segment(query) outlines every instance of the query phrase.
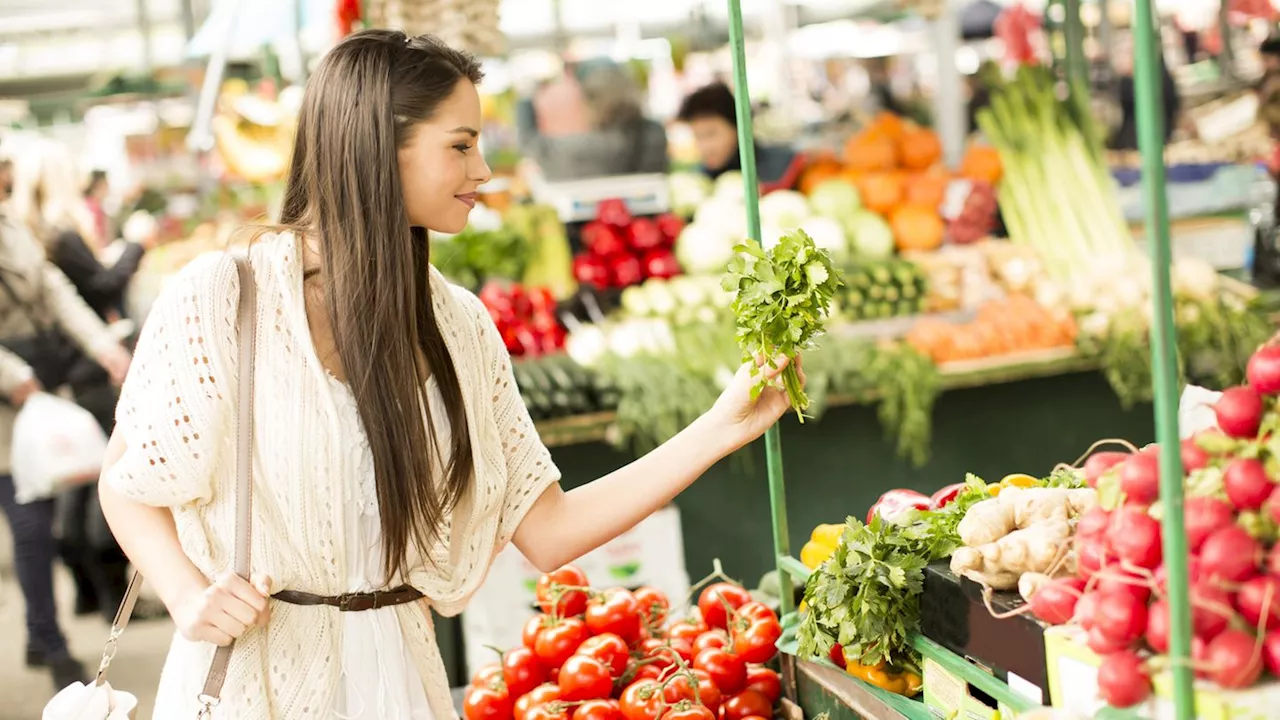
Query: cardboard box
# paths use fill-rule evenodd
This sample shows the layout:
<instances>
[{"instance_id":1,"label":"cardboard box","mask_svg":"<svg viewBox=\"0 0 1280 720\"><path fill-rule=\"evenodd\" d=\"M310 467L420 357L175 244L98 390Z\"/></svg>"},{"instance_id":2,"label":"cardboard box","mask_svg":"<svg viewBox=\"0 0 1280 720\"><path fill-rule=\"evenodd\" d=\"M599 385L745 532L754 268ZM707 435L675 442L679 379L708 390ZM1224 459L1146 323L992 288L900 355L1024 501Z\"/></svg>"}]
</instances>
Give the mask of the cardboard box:
<instances>
[{"instance_id":1,"label":"cardboard box","mask_svg":"<svg viewBox=\"0 0 1280 720\"><path fill-rule=\"evenodd\" d=\"M690 581L685 567L680 517L676 507L671 505L651 515L634 528L575 562L594 587L623 587L633 589L646 585L654 586L668 595L673 605L679 605L689 593ZM536 582L541 573L521 555L514 545L509 545L496 557L484 582L472 598L461 618L468 676L497 658L489 647L510 648L520 645L523 626L536 612L534 608Z\"/></svg>"},{"instance_id":2,"label":"cardboard box","mask_svg":"<svg viewBox=\"0 0 1280 720\"><path fill-rule=\"evenodd\" d=\"M1059 626L1045 632L1046 655L1053 706L1086 717L1093 717L1105 707L1098 693L1096 675L1101 659L1086 646L1084 632L1077 627ZM1280 683L1268 681L1244 690L1226 691L1207 681L1196 680L1196 716L1201 720L1264 720L1280 717ZM1127 710L1130 717L1151 720L1175 720L1176 714L1172 699L1172 677L1167 671L1153 678L1155 692L1147 702Z\"/></svg>"},{"instance_id":3,"label":"cardboard box","mask_svg":"<svg viewBox=\"0 0 1280 720\"><path fill-rule=\"evenodd\" d=\"M934 660L926 658L923 664L923 702L931 716L940 720L998 720L1017 716L1010 709L994 701L970 686L965 680L953 674Z\"/></svg>"}]
</instances>

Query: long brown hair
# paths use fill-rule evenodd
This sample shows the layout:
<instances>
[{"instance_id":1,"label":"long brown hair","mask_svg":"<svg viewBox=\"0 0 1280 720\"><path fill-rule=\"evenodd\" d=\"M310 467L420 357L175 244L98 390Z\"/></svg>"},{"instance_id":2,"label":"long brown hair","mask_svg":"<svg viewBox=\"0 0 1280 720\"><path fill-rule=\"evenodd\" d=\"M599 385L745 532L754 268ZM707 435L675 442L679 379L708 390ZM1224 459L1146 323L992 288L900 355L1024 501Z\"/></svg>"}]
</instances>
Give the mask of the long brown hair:
<instances>
[{"instance_id":1,"label":"long brown hair","mask_svg":"<svg viewBox=\"0 0 1280 720\"><path fill-rule=\"evenodd\" d=\"M483 74L474 56L450 48L432 36L408 37L399 31L367 30L349 36L329 52L309 80L300 112L280 222L320 239L323 294L339 358L357 404L373 457L387 577L406 571L406 554L415 543L426 559L446 517L470 483L473 456L460 383L433 310L429 279L427 231L409 224L398 169L398 149L410 140L417 124L427 120L463 79L478 84ZM452 440L446 472L432 475L434 431L425 385L432 372L444 401Z\"/></svg>"}]
</instances>

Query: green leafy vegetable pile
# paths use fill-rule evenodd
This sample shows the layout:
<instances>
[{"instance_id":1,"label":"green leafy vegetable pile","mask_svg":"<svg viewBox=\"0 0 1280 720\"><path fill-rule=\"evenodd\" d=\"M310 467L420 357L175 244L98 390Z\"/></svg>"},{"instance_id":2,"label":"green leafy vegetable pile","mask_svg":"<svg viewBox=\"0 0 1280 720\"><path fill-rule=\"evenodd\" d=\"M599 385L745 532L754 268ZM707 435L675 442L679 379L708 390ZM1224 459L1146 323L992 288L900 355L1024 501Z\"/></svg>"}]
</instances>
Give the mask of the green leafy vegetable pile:
<instances>
[{"instance_id":1,"label":"green leafy vegetable pile","mask_svg":"<svg viewBox=\"0 0 1280 720\"><path fill-rule=\"evenodd\" d=\"M736 337L746 363L762 356L772 368L779 357L794 359L800 352L811 347L815 339L821 335L836 292L842 285L841 274L828 254L816 246L812 238L802 230L796 229L785 235L767 252L752 242L737 246L722 282L725 291L737 293L731 305L737 321ZM802 423L809 402L793 362L782 371L782 381ZM753 391L757 396L767 382L762 373Z\"/></svg>"},{"instance_id":2,"label":"green leafy vegetable pile","mask_svg":"<svg viewBox=\"0 0 1280 720\"><path fill-rule=\"evenodd\" d=\"M527 238L504 225L494 230L481 230L470 226L454 236L431 239L431 261L442 274L465 287L476 289L490 279L519 279L523 276L530 259L530 247Z\"/></svg>"}]
</instances>

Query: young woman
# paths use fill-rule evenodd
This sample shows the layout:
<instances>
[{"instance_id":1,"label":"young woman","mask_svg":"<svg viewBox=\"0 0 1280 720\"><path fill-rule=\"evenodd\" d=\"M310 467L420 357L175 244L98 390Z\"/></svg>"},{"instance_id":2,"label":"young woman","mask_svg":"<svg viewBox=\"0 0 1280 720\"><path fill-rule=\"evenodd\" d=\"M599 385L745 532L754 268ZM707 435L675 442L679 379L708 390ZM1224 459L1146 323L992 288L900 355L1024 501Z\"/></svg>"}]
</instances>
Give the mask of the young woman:
<instances>
[{"instance_id":1,"label":"young woman","mask_svg":"<svg viewBox=\"0 0 1280 720\"><path fill-rule=\"evenodd\" d=\"M446 720L455 715L428 610L458 614L483 580L493 556L510 541L537 567L550 570L606 542L667 503L716 461L757 437L788 409L785 394L771 388L752 401L750 369L744 367L712 410L664 446L626 467L568 493L518 394L507 353L485 309L472 294L448 284L428 263L427 231L460 232L489 171L477 148L479 64L432 38L373 29L350 36L328 54L310 79L300 114L281 220L292 230L259 238L250 251L258 293L251 579L228 574L234 538L234 441L238 281L233 259L215 254L195 261L168 285L148 317L124 388L100 492L108 520L128 555L153 584L178 626L158 692L156 717L192 716L216 646L237 640L216 718L432 718ZM371 592L395 590L375 609ZM346 611L332 606L343 593Z\"/></svg>"}]
</instances>

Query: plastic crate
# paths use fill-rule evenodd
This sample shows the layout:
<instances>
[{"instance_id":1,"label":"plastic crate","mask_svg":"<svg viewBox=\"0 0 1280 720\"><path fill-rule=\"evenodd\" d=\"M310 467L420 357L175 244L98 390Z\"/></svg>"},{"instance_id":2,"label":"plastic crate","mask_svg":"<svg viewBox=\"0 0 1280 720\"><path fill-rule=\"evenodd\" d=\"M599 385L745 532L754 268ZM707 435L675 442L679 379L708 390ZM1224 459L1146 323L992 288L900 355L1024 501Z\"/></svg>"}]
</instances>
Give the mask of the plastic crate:
<instances>
[{"instance_id":1,"label":"plastic crate","mask_svg":"<svg viewBox=\"0 0 1280 720\"><path fill-rule=\"evenodd\" d=\"M599 203L604 200L617 198L624 201L632 215L653 215L667 212L670 208L670 196L667 178L664 174L646 174L595 178L566 182L548 182L539 177L530 177L530 191L535 201L555 208L562 222L568 223L587 221L595 218Z\"/></svg>"}]
</instances>

